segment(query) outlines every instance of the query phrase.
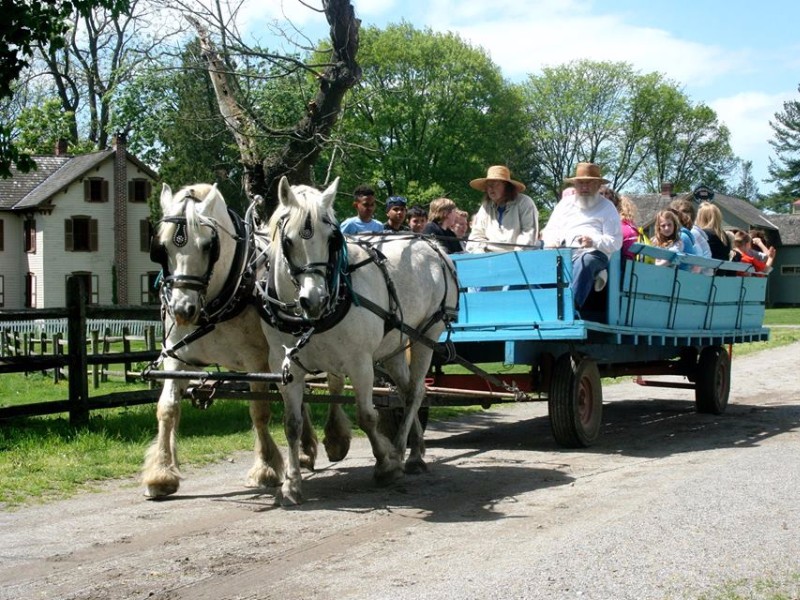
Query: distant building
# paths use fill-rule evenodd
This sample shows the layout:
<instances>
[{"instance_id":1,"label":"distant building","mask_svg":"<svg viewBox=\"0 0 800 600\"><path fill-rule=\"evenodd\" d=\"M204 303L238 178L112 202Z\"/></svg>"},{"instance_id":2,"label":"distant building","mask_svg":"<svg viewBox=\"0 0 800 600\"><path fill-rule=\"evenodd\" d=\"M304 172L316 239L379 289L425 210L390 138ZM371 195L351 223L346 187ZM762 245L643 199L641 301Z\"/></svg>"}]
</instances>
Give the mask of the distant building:
<instances>
[{"instance_id":1,"label":"distant building","mask_svg":"<svg viewBox=\"0 0 800 600\"><path fill-rule=\"evenodd\" d=\"M142 304L158 302L151 287L159 269L149 260L150 212L147 200L157 175L141 161L127 153L124 136L118 135L113 149L85 155L73 156L66 154L66 144L60 142L54 155L34 157L38 169L29 173L15 172L11 178L0 181L0 308L12 309L61 307L65 305L67 276L76 275L84 279L90 302L98 304Z\"/></svg>"}]
</instances>

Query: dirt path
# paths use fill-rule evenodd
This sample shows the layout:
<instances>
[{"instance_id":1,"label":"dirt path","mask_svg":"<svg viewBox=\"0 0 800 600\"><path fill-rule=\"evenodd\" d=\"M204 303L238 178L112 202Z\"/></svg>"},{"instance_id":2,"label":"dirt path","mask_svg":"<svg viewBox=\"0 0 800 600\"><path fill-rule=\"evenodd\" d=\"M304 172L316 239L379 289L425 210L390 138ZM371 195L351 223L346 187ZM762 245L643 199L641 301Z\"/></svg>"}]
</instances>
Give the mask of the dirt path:
<instances>
[{"instance_id":1,"label":"dirt path","mask_svg":"<svg viewBox=\"0 0 800 600\"><path fill-rule=\"evenodd\" d=\"M776 585L789 597L800 597L800 399L797 372L800 343L734 360L732 403L724 416L696 415L689 391L621 384L605 388L604 426L600 444L586 452L560 450L551 439L544 403L495 408L467 418L432 425L428 435L429 474L411 477L389 489L374 488L371 478L371 455L365 440L357 440L348 459L333 466L324 460L305 483L306 504L292 510L273 508L273 496L241 487L251 459L245 452L213 468L188 472L179 495L165 502L144 501L136 482L123 482L71 500L0 515L0 599L203 599L504 598L676 599L716 594L722 584L745 581Z\"/></svg>"}]
</instances>

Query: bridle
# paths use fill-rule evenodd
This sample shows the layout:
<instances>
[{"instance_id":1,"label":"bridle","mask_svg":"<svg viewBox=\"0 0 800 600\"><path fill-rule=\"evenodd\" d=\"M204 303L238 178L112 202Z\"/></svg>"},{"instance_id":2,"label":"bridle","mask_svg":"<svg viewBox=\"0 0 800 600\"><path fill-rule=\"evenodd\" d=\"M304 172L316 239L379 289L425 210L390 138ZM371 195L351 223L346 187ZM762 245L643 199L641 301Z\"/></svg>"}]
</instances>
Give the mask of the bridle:
<instances>
[{"instance_id":1,"label":"bridle","mask_svg":"<svg viewBox=\"0 0 800 600\"><path fill-rule=\"evenodd\" d=\"M346 274L348 265L347 246L338 225L327 217L321 218L322 222L330 228L330 236L328 240L328 260L324 262L310 262L303 265L298 265L292 261L291 254L292 242L286 233L288 214L279 221L279 229L280 243L284 260L287 266L291 280L296 289L300 289L299 276L306 274L316 275L322 277L328 287L329 295L329 305L325 308L330 309L338 296L342 275ZM299 235L302 239L307 240L313 237L314 231L310 212L308 213L304 222L304 226Z\"/></svg>"},{"instance_id":2,"label":"bridle","mask_svg":"<svg viewBox=\"0 0 800 600\"><path fill-rule=\"evenodd\" d=\"M244 303L239 301L246 295L241 290L246 278L252 292L252 277L247 277L247 262L250 252L250 236L244 221L228 207L227 211L235 230L230 232L215 219L198 216L199 225L210 228L211 236L206 269L202 276L170 273L168 255L165 245L158 241L158 236L154 235L151 242L150 258L162 266L162 275L159 283L162 307L170 308L173 289L186 289L198 292L200 308L200 322L205 323L213 323L231 318L240 312ZM236 250L229 273L220 293L210 301L207 301L207 292L215 267L220 255L219 231L222 231L236 241ZM165 216L159 223L174 223L176 227L172 237L172 243L179 248L188 244L188 223L185 215ZM198 200L188 195L187 199Z\"/></svg>"}]
</instances>

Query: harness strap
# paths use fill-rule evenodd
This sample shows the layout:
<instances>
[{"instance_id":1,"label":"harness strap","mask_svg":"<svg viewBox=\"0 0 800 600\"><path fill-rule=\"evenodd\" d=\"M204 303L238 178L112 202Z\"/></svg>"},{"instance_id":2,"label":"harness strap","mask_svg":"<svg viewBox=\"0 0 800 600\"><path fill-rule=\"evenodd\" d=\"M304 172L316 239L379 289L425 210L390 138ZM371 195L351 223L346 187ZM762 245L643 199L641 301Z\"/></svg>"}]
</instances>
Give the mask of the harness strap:
<instances>
[{"instance_id":1,"label":"harness strap","mask_svg":"<svg viewBox=\"0 0 800 600\"><path fill-rule=\"evenodd\" d=\"M458 364L484 379L494 386L514 394L516 400L533 400L530 396L522 391L516 386L507 383L480 368L476 365L460 357L446 348L444 349L437 343L424 336L417 330L402 322L395 323L394 328L398 329L414 340L421 343L431 349L438 355ZM389 322L391 315L382 307L357 293L353 292L359 302L366 308Z\"/></svg>"}]
</instances>

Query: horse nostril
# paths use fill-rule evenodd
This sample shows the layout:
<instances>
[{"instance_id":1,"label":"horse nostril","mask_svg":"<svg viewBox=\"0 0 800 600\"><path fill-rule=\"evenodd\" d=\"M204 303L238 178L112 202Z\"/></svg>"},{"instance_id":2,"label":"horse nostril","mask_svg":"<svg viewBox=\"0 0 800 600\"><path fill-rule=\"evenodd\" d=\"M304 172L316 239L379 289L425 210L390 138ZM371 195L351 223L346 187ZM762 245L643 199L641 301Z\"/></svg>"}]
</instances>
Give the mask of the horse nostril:
<instances>
[{"instance_id":1,"label":"horse nostril","mask_svg":"<svg viewBox=\"0 0 800 600\"><path fill-rule=\"evenodd\" d=\"M303 297L302 296L299 300L300 305L303 310L306 311L310 308L310 304L307 298Z\"/></svg>"}]
</instances>

